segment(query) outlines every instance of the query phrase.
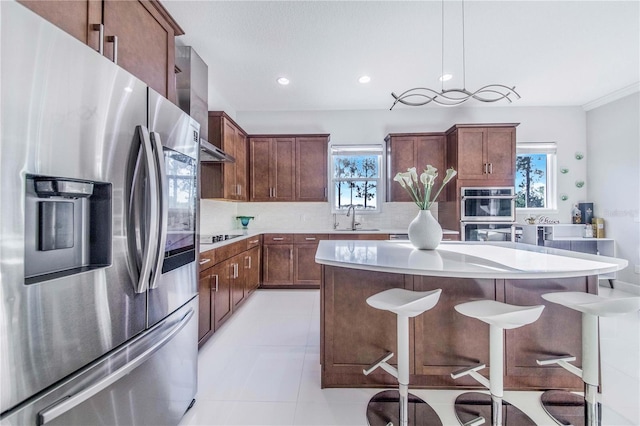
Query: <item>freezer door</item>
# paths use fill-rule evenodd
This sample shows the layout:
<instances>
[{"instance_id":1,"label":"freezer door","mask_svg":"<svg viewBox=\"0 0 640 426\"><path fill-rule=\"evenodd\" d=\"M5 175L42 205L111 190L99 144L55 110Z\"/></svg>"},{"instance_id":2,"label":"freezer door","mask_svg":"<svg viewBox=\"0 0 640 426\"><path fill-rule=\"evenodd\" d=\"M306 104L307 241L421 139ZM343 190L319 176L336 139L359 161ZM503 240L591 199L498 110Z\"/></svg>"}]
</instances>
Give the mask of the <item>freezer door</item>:
<instances>
[{"instance_id":1,"label":"freezer door","mask_svg":"<svg viewBox=\"0 0 640 426\"><path fill-rule=\"evenodd\" d=\"M197 193L197 163L199 151L199 124L176 106L149 88L149 129L156 146L156 150L164 161L159 164L159 168L162 191L160 198L163 208L158 263L149 291L149 302L148 325L153 325L181 306L197 294L197 271L195 261L196 249Z\"/></svg>"},{"instance_id":2,"label":"freezer door","mask_svg":"<svg viewBox=\"0 0 640 426\"><path fill-rule=\"evenodd\" d=\"M109 356L91 365L25 406L13 411L2 419L3 426L44 425L110 426L115 425L177 425L192 402L197 390L196 376L197 362L197 297L181 309Z\"/></svg>"},{"instance_id":3,"label":"freezer door","mask_svg":"<svg viewBox=\"0 0 640 426\"><path fill-rule=\"evenodd\" d=\"M147 92L144 84L80 42L15 2L0 1L1 98L0 237L0 414L5 412L144 331L146 324L146 293L137 294L132 279L136 274L127 250L128 230L125 225L128 187L126 166L138 157L140 145L135 126L147 124ZM104 266L78 270L63 277L53 275L29 283L24 277L29 261L24 254L30 250L34 255L43 256L70 250L71 240L60 238L44 237L28 230L38 225L36 220L26 215L34 188L27 188L27 175L61 177L60 182L100 182L110 205L102 214L87 214L85 225L73 232L80 234L88 232L96 218L107 222L88 238L86 249L88 258L93 250L110 244ZM39 214L42 222L50 222L50 228L64 227L70 231L72 222L80 219L65 202L80 203L80 197L60 199L60 208L44 208ZM53 200L45 197L33 202ZM34 242L40 237L40 249Z\"/></svg>"}]
</instances>

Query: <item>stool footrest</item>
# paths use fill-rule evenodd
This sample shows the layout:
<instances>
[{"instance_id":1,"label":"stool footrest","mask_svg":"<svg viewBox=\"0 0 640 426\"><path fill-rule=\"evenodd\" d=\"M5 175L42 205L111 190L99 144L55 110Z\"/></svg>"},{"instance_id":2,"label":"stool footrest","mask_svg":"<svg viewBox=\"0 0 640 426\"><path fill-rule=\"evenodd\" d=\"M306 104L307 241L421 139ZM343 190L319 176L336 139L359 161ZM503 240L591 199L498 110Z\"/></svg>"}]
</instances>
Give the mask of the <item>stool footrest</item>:
<instances>
[{"instance_id":1,"label":"stool footrest","mask_svg":"<svg viewBox=\"0 0 640 426\"><path fill-rule=\"evenodd\" d=\"M457 379L463 376L468 375L472 372L476 372L485 368L486 368L486 364L481 364L471 367L466 367L464 368L451 373L451 377L454 379Z\"/></svg>"},{"instance_id":2,"label":"stool footrest","mask_svg":"<svg viewBox=\"0 0 640 426\"><path fill-rule=\"evenodd\" d=\"M563 355L563 356L545 359L540 360L536 360L537 364L542 366L546 365L550 365L559 363L560 361L571 362L576 360L576 357L571 355Z\"/></svg>"},{"instance_id":3,"label":"stool footrest","mask_svg":"<svg viewBox=\"0 0 640 426\"><path fill-rule=\"evenodd\" d=\"M583 377L583 370L575 365L568 363L576 360L575 356L568 355L561 357L543 360L536 360L537 364L542 366L546 366L556 364L573 374L581 378Z\"/></svg>"},{"instance_id":4,"label":"stool footrest","mask_svg":"<svg viewBox=\"0 0 640 426\"><path fill-rule=\"evenodd\" d=\"M376 359L369 367L363 370L363 375L368 375L379 367L383 368L384 370L393 375L397 378L397 370L392 366L386 363L386 362L394 356L394 352L390 352L380 357L377 361Z\"/></svg>"},{"instance_id":5,"label":"stool footrest","mask_svg":"<svg viewBox=\"0 0 640 426\"><path fill-rule=\"evenodd\" d=\"M485 418L483 417L478 417L466 423L465 422L463 426L477 426L481 425L485 423Z\"/></svg>"}]
</instances>

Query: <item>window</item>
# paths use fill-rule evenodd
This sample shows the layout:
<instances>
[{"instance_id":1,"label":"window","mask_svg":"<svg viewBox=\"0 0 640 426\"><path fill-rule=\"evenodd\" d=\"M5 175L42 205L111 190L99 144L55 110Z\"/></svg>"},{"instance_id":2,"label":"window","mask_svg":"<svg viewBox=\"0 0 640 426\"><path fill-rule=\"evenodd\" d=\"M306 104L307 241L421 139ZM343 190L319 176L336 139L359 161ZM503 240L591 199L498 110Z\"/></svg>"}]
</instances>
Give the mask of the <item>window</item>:
<instances>
[{"instance_id":1,"label":"window","mask_svg":"<svg viewBox=\"0 0 640 426\"><path fill-rule=\"evenodd\" d=\"M379 212L382 195L382 161L383 147L379 145L345 146L333 145L331 149L330 163L332 212L346 211L352 204L360 212Z\"/></svg>"},{"instance_id":2,"label":"window","mask_svg":"<svg viewBox=\"0 0 640 426\"><path fill-rule=\"evenodd\" d=\"M556 143L518 143L517 147L515 187L516 195L516 208L527 209L556 209Z\"/></svg>"}]
</instances>

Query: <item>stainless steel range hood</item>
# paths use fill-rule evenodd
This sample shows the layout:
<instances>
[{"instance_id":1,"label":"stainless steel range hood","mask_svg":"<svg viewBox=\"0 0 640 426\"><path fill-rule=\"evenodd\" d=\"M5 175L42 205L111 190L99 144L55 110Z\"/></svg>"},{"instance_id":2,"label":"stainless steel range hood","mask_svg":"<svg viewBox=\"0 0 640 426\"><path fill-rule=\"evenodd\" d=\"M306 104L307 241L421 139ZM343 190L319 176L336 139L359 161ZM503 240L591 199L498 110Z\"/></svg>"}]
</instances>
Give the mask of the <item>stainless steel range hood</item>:
<instances>
[{"instance_id":1,"label":"stainless steel range hood","mask_svg":"<svg viewBox=\"0 0 640 426\"><path fill-rule=\"evenodd\" d=\"M176 84L179 107L193 118L200 123L201 145L200 162L235 162L235 158L208 142L208 105L207 101L208 93L208 66L190 46L176 46L176 64L180 71L176 76Z\"/></svg>"},{"instance_id":2,"label":"stainless steel range hood","mask_svg":"<svg viewBox=\"0 0 640 426\"><path fill-rule=\"evenodd\" d=\"M235 162L235 158L220 149L202 138L200 141L200 162Z\"/></svg>"}]
</instances>

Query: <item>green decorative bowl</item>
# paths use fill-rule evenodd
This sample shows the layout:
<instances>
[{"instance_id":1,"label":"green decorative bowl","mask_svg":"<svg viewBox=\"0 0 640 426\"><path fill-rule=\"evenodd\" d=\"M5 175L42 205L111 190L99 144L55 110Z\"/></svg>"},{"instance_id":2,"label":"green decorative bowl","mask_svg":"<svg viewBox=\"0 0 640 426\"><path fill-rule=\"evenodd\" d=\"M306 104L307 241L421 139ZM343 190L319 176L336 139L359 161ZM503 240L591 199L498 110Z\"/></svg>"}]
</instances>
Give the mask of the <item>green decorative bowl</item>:
<instances>
[{"instance_id":1,"label":"green decorative bowl","mask_svg":"<svg viewBox=\"0 0 640 426\"><path fill-rule=\"evenodd\" d=\"M239 219L242 225L243 230L244 229L247 229L248 225L250 220L255 218L252 216L236 216L236 219Z\"/></svg>"}]
</instances>

